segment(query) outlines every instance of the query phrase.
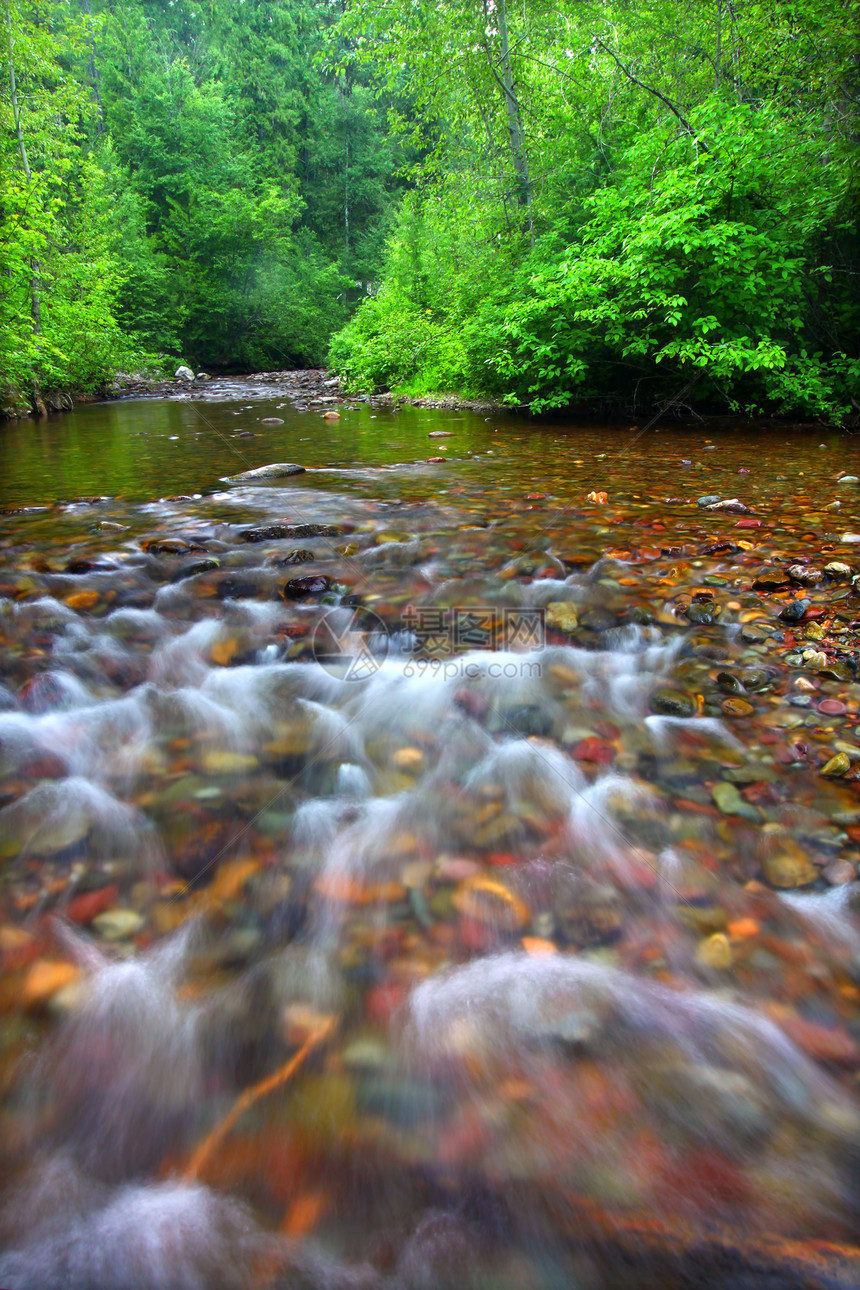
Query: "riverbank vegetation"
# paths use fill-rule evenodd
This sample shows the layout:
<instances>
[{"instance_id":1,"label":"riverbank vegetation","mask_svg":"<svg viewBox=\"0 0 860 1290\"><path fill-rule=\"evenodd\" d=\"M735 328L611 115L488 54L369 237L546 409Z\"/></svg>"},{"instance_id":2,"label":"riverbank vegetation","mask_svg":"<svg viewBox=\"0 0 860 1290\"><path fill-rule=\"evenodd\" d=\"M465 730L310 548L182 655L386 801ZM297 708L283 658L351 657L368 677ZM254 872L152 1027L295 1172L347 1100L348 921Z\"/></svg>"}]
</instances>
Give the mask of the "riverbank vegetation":
<instances>
[{"instance_id":1,"label":"riverbank vegetation","mask_svg":"<svg viewBox=\"0 0 860 1290\"><path fill-rule=\"evenodd\" d=\"M492 396L537 412L569 406L645 415L669 403L845 420L860 411L860 244L857 231L860 69L857 53L858 0L764 4L751 0L633 5L627 0L343 0L169 0L3 1L6 70L0 97L5 139L0 160L0 385L8 401L51 387L95 388L115 370L181 357L212 370L332 363L349 387Z\"/></svg>"}]
</instances>

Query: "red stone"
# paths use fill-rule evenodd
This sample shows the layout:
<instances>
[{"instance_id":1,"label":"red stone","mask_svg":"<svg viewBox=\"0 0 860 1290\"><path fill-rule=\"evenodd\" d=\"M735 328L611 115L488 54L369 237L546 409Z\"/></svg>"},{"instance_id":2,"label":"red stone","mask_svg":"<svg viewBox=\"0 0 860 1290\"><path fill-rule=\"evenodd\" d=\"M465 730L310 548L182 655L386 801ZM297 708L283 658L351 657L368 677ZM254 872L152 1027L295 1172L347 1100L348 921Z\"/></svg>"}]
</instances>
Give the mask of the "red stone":
<instances>
[{"instance_id":1,"label":"red stone","mask_svg":"<svg viewBox=\"0 0 860 1290\"><path fill-rule=\"evenodd\" d=\"M615 759L616 751L610 744L595 737L590 737L581 741L573 750L573 756L576 760L591 762L602 765L611 763Z\"/></svg>"},{"instance_id":2,"label":"red stone","mask_svg":"<svg viewBox=\"0 0 860 1290\"><path fill-rule=\"evenodd\" d=\"M762 521L759 519L747 517L736 521L735 527L749 529L761 527Z\"/></svg>"},{"instance_id":3,"label":"red stone","mask_svg":"<svg viewBox=\"0 0 860 1290\"><path fill-rule=\"evenodd\" d=\"M84 893L72 899L69 903L66 914L70 921L83 925L90 923L95 917L116 905L119 895L119 889L116 884L112 884L91 892Z\"/></svg>"}]
</instances>

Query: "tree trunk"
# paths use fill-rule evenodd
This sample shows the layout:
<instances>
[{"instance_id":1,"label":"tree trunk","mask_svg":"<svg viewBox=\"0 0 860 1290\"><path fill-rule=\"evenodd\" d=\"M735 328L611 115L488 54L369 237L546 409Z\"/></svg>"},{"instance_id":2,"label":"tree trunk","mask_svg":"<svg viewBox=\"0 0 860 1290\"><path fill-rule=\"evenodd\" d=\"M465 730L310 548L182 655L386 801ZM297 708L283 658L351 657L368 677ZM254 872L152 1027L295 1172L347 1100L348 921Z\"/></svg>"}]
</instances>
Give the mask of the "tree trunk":
<instances>
[{"instance_id":1,"label":"tree trunk","mask_svg":"<svg viewBox=\"0 0 860 1290\"><path fill-rule=\"evenodd\" d=\"M8 68L10 88L10 99L18 148L26 181L29 186L33 180L25 143L20 111L14 62L14 40L10 5L7 0L5 8L8 43ZM41 326L40 282L39 278L40 264L36 258L30 258L31 280L31 316L34 335L40 335Z\"/></svg>"},{"instance_id":2,"label":"tree trunk","mask_svg":"<svg viewBox=\"0 0 860 1290\"><path fill-rule=\"evenodd\" d=\"M503 92L507 117L511 155L517 179L517 193L519 204L526 209L532 250L535 243L532 202L532 193L521 110L514 80L507 19L507 0L497 0L495 15L498 25L500 41L500 74L493 69ZM485 17L489 17L485 4Z\"/></svg>"}]
</instances>

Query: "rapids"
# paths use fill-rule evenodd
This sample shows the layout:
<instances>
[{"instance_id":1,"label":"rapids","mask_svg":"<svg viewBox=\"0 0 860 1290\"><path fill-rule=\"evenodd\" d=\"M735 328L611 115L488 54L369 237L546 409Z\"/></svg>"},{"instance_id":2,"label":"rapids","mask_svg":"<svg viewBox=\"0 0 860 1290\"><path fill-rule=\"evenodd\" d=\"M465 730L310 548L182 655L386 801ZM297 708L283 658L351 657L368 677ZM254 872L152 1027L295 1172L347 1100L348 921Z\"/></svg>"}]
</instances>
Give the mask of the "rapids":
<instances>
[{"instance_id":1,"label":"rapids","mask_svg":"<svg viewBox=\"0 0 860 1290\"><path fill-rule=\"evenodd\" d=\"M0 531L0 1286L21 1290L233 1290L269 1287L465 1290L841 1287L860 1285L857 1220L860 1197L860 768L854 487L837 482L858 456L853 442L765 432L575 430L480 416L345 404L338 424L237 382L204 404L139 401L86 409L41 429L3 431ZM304 462L306 474L227 486L223 480L272 460ZM707 510L709 496L744 499L744 510ZM442 462L428 433L450 430Z\"/></svg>"}]
</instances>

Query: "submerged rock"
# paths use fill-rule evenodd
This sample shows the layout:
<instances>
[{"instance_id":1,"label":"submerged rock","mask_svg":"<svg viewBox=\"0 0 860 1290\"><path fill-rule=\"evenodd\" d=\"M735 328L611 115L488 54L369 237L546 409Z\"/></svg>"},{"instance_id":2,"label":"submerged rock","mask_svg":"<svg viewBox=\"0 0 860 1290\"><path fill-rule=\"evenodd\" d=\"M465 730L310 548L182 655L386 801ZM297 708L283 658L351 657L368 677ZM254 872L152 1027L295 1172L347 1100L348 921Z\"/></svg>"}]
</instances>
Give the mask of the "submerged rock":
<instances>
[{"instance_id":1,"label":"submerged rock","mask_svg":"<svg viewBox=\"0 0 860 1290\"><path fill-rule=\"evenodd\" d=\"M296 463L272 463L231 476L223 477L223 482L232 483L243 483L264 482L270 480L292 476L305 472L305 467Z\"/></svg>"}]
</instances>

